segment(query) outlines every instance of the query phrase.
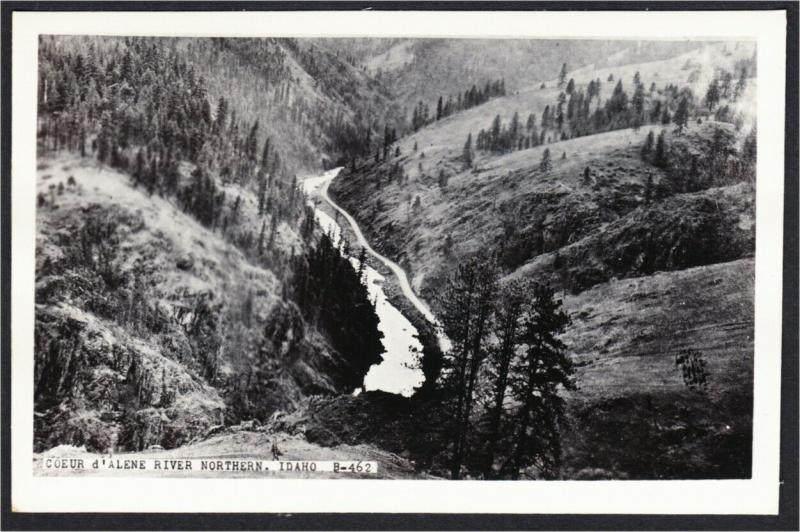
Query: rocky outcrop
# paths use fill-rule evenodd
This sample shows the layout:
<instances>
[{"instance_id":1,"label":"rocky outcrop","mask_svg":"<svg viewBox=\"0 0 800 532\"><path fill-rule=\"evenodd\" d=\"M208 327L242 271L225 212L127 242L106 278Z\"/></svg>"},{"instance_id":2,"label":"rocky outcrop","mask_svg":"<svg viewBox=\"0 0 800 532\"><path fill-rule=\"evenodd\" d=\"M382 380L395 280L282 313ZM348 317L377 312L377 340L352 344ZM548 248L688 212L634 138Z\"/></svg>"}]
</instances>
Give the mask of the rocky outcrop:
<instances>
[{"instance_id":1,"label":"rocky outcrop","mask_svg":"<svg viewBox=\"0 0 800 532\"><path fill-rule=\"evenodd\" d=\"M169 201L132 187L128 176L87 164L84 160L66 157L41 163L40 190L58 181L70 183L38 207L37 218L35 361L35 445L38 452L63 443L99 452L110 450L138 451L156 445L170 449L204 436L212 427L254 420L264 423L276 410L291 410L310 394L332 394L352 392L355 368L346 355L335 351L323 330L307 322L290 296L284 280L266 266L270 261L255 261L221 233L201 225ZM257 218L257 201L240 201L240 219ZM294 241L290 229L283 225L280 241Z\"/></svg>"},{"instance_id":2,"label":"rocky outcrop","mask_svg":"<svg viewBox=\"0 0 800 532\"><path fill-rule=\"evenodd\" d=\"M100 452L118 449L141 450L153 445L174 448L194 439L224 419L225 405L217 391L175 362L164 357L148 345L132 338L120 328L106 323L73 306L37 307L35 383L36 434L35 449L40 450L60 444L84 446L89 450Z\"/></svg>"}]
</instances>

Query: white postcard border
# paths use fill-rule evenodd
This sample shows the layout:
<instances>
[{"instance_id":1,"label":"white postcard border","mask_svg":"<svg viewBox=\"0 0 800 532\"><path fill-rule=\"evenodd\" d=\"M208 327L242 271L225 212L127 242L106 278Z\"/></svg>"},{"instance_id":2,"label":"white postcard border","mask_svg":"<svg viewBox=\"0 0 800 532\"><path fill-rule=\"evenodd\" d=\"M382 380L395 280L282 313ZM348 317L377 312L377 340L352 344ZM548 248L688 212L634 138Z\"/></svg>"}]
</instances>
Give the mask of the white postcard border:
<instances>
[{"instance_id":1,"label":"white postcard border","mask_svg":"<svg viewBox=\"0 0 800 532\"><path fill-rule=\"evenodd\" d=\"M166 13L84 12L78 13L14 12L12 42L12 316L12 510L19 511L58 512L336 512L553 513L776 514L778 510L779 464L785 69L786 20L784 11L641 12L472 12L340 11L336 12L190 12ZM382 36L504 38L693 39L753 39L758 41L758 173L756 207L756 239L753 478L749 480L684 481L528 481L334 480L249 479L58 478L33 476L33 336L34 314L37 42L39 34L76 34L194 36Z\"/></svg>"}]
</instances>

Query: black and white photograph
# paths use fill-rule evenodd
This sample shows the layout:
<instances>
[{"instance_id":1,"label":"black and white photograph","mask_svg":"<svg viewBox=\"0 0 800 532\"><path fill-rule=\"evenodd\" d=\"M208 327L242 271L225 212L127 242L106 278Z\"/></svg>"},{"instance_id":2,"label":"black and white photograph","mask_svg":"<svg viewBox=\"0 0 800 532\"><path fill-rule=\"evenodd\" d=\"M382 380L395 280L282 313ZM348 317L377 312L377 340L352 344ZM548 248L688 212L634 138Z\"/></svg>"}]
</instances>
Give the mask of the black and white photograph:
<instances>
[{"instance_id":1,"label":"black and white photograph","mask_svg":"<svg viewBox=\"0 0 800 532\"><path fill-rule=\"evenodd\" d=\"M30 206L31 352L24 378L33 406L18 422L31 426L26 474L43 483L50 479L182 479L341 480L471 481L498 486L504 481L741 481L754 479L755 361L780 369L780 300L777 304L777 348L757 335L756 249L782 246L757 227L757 192L783 190L783 165L765 176L759 106L770 83L762 73L760 40L744 34L650 36L587 36L585 30L536 36L403 35L400 30L358 35L232 35L220 24L218 34L126 31L123 24L109 31L39 32L28 98L35 99L35 116L27 117L36 174L26 176L36 206ZM782 218L781 204L758 201L758 206ZM780 272L780 263L758 263L759 273Z\"/></svg>"}]
</instances>

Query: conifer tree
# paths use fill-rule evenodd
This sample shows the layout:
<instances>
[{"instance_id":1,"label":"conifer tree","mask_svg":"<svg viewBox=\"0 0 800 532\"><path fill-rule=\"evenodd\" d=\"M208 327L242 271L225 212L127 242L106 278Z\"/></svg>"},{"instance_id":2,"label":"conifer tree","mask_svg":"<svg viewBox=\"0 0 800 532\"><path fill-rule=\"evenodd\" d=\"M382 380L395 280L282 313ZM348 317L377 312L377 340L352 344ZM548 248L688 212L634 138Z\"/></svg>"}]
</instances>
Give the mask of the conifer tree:
<instances>
[{"instance_id":1,"label":"conifer tree","mask_svg":"<svg viewBox=\"0 0 800 532\"><path fill-rule=\"evenodd\" d=\"M653 149L654 141L654 134L652 130L648 133L644 144L642 147L641 153L641 157L644 161L648 159Z\"/></svg>"},{"instance_id":2,"label":"conifer tree","mask_svg":"<svg viewBox=\"0 0 800 532\"><path fill-rule=\"evenodd\" d=\"M155 158L152 158L150 165L150 170L148 175L147 184L147 191L148 195L152 195L155 191L158 185L158 179L157 162Z\"/></svg>"},{"instance_id":3,"label":"conifer tree","mask_svg":"<svg viewBox=\"0 0 800 532\"><path fill-rule=\"evenodd\" d=\"M583 175L583 184L587 186L591 184L591 176L590 169L587 165L584 170Z\"/></svg>"},{"instance_id":4,"label":"conifer tree","mask_svg":"<svg viewBox=\"0 0 800 532\"><path fill-rule=\"evenodd\" d=\"M563 63L559 74L558 81L558 87L560 88L564 86L566 80L567 70L567 64Z\"/></svg>"},{"instance_id":5,"label":"conifer tree","mask_svg":"<svg viewBox=\"0 0 800 532\"><path fill-rule=\"evenodd\" d=\"M729 71L725 71L721 78L720 89L720 96L723 98L731 98L732 79L732 75Z\"/></svg>"},{"instance_id":6,"label":"conifer tree","mask_svg":"<svg viewBox=\"0 0 800 532\"><path fill-rule=\"evenodd\" d=\"M438 184L441 189L444 190L447 186L448 179L443 169L440 169L438 177Z\"/></svg>"},{"instance_id":7,"label":"conifer tree","mask_svg":"<svg viewBox=\"0 0 800 532\"><path fill-rule=\"evenodd\" d=\"M511 122L509 126L509 140L512 145L516 143L517 138L520 132L520 122L519 113L515 111L512 117Z\"/></svg>"},{"instance_id":8,"label":"conifer tree","mask_svg":"<svg viewBox=\"0 0 800 532\"><path fill-rule=\"evenodd\" d=\"M471 132L470 132L464 146L462 154L462 158L465 168L471 168L473 163L473 153Z\"/></svg>"},{"instance_id":9,"label":"conifer tree","mask_svg":"<svg viewBox=\"0 0 800 532\"><path fill-rule=\"evenodd\" d=\"M668 163L666 148L666 144L665 135L664 131L662 130L657 139L654 158L653 164L660 168L666 168Z\"/></svg>"},{"instance_id":10,"label":"conifer tree","mask_svg":"<svg viewBox=\"0 0 800 532\"><path fill-rule=\"evenodd\" d=\"M645 183L644 192L644 202L646 206L649 206L651 202L653 193L653 177L651 172L649 172Z\"/></svg>"},{"instance_id":11,"label":"conifer tree","mask_svg":"<svg viewBox=\"0 0 800 532\"><path fill-rule=\"evenodd\" d=\"M475 398L475 388L487 354L487 343L496 302L497 278L496 260L492 257L478 256L460 265L455 274L447 281L444 289L438 296L442 308L441 321L444 330L454 345L444 358L446 372L445 386L455 396L451 419L452 448L450 469L453 480L461 478L462 464L467 453L466 442L472 427L471 416Z\"/></svg>"},{"instance_id":12,"label":"conifer tree","mask_svg":"<svg viewBox=\"0 0 800 532\"><path fill-rule=\"evenodd\" d=\"M706 104L709 109L713 111L714 108L720 99L720 89L718 83L715 78L709 85L705 96Z\"/></svg>"},{"instance_id":13,"label":"conifer tree","mask_svg":"<svg viewBox=\"0 0 800 532\"><path fill-rule=\"evenodd\" d=\"M257 254L259 257L263 255L264 247L264 243L266 224L266 220L263 220L261 226L257 248Z\"/></svg>"},{"instance_id":14,"label":"conifer tree","mask_svg":"<svg viewBox=\"0 0 800 532\"><path fill-rule=\"evenodd\" d=\"M745 138L742 147L742 158L749 164L755 164L757 159L757 128L754 126Z\"/></svg>"},{"instance_id":15,"label":"conifer tree","mask_svg":"<svg viewBox=\"0 0 800 532\"><path fill-rule=\"evenodd\" d=\"M494 471L494 461L500 436L502 419L509 381L511 364L515 357L518 345L521 326L521 319L524 309L524 305L527 298L527 287L522 281L513 281L502 288L499 298L499 303L497 307L495 333L498 343L489 350L489 361L492 371L492 393L489 415L488 440L483 474L485 478L492 478Z\"/></svg>"},{"instance_id":16,"label":"conifer tree","mask_svg":"<svg viewBox=\"0 0 800 532\"><path fill-rule=\"evenodd\" d=\"M136 158L135 167L133 175L134 180L134 184L139 184L144 182L145 176L144 161L144 157L142 149L137 150Z\"/></svg>"},{"instance_id":17,"label":"conifer tree","mask_svg":"<svg viewBox=\"0 0 800 532\"><path fill-rule=\"evenodd\" d=\"M515 361L512 371L515 376L511 383L511 394L518 406L515 418L515 431L512 456L509 462L511 479L517 479L524 468L536 464L541 474L547 477L554 477L558 472L561 456L560 426L564 415L564 401L559 395L560 387L569 390L575 388L572 378L573 366L566 352L566 346L558 337L569 323L569 318L562 308L561 301L556 299L553 289L537 283L534 287L532 300L525 310L520 341L526 346L521 357Z\"/></svg>"},{"instance_id":18,"label":"conifer tree","mask_svg":"<svg viewBox=\"0 0 800 532\"><path fill-rule=\"evenodd\" d=\"M246 152L248 156L251 160L255 160L257 147L258 138L259 124L258 120L255 120L248 136L246 148Z\"/></svg>"},{"instance_id":19,"label":"conifer tree","mask_svg":"<svg viewBox=\"0 0 800 532\"><path fill-rule=\"evenodd\" d=\"M747 70L743 67L740 72L740 76L738 79L734 89L734 99L737 100L742 95L746 88L747 84Z\"/></svg>"},{"instance_id":20,"label":"conifer tree","mask_svg":"<svg viewBox=\"0 0 800 532\"><path fill-rule=\"evenodd\" d=\"M266 170L269 166L269 161L271 145L271 139L268 137L265 141L263 147L261 157L261 167Z\"/></svg>"},{"instance_id":21,"label":"conifer tree","mask_svg":"<svg viewBox=\"0 0 800 532\"><path fill-rule=\"evenodd\" d=\"M678 133L681 133L688 123L689 117L688 101L686 97L683 97L680 101L677 109L673 118L673 122L676 124Z\"/></svg>"},{"instance_id":22,"label":"conifer tree","mask_svg":"<svg viewBox=\"0 0 800 532\"><path fill-rule=\"evenodd\" d=\"M545 148L540 162L539 167L542 172L548 172L552 169L552 165L551 156L549 148Z\"/></svg>"}]
</instances>

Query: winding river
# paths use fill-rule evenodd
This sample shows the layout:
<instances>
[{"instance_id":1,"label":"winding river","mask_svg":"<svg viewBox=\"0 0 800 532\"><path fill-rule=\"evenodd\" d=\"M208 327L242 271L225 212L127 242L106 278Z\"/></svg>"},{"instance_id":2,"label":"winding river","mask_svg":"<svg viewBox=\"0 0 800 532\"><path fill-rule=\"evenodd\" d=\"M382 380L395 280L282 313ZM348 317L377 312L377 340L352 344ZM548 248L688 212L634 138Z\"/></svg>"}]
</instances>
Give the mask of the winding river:
<instances>
[{"instance_id":1,"label":"winding river","mask_svg":"<svg viewBox=\"0 0 800 532\"><path fill-rule=\"evenodd\" d=\"M370 299L376 302L376 312L380 320L378 327L384 336L382 341L385 351L382 362L371 367L364 380L364 390L378 390L410 396L415 388L422 384L424 377L419 367L419 358L422 353L422 345L417 337L417 330L399 310L389 302L383 289L384 277L373 268L366 266L365 273ZM397 277L403 296L432 323L436 323L436 319L428 306L414 293L405 271L396 263L375 251L366 240L358 224L352 216L330 199L327 188L342 169L338 168L303 180L302 187L308 197L321 199L347 221L356 237L356 245L351 249L365 248L367 253L385 265ZM330 215L316 207L314 202L310 200L309 204L315 208L315 218L323 230L330 233L337 244L341 237L341 227ZM449 340L440 334L439 345L446 350L449 346ZM348 257L356 269L358 265L356 257Z\"/></svg>"}]
</instances>

